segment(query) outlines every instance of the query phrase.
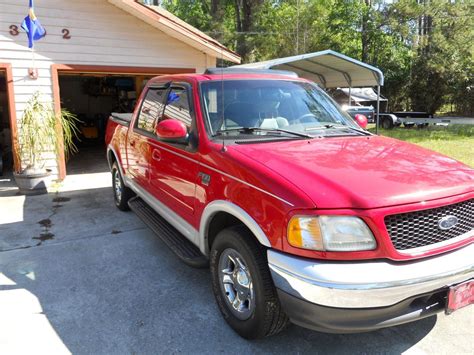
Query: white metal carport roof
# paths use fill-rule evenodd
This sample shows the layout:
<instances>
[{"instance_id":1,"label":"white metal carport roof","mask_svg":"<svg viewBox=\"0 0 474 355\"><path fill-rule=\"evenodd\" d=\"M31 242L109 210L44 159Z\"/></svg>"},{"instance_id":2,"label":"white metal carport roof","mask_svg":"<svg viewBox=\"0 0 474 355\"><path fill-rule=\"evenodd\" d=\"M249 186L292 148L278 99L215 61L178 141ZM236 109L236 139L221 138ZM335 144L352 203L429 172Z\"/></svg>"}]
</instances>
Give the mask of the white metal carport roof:
<instances>
[{"instance_id":1,"label":"white metal carport roof","mask_svg":"<svg viewBox=\"0 0 474 355\"><path fill-rule=\"evenodd\" d=\"M234 66L242 68L269 69L276 69L287 70L295 72L301 77L311 80L318 83L325 88L354 87L383 86L384 82L384 77L382 71L377 68L329 49L323 51L317 52L282 58L259 62Z\"/></svg>"}]
</instances>

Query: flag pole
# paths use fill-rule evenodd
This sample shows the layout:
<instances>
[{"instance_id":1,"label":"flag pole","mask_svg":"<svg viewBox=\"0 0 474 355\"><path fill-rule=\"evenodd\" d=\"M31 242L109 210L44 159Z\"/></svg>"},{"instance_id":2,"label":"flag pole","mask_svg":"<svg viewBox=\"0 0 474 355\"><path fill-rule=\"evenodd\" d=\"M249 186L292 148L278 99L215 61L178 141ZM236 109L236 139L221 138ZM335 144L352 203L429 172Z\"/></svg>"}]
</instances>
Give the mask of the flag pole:
<instances>
[{"instance_id":1,"label":"flag pole","mask_svg":"<svg viewBox=\"0 0 474 355\"><path fill-rule=\"evenodd\" d=\"M34 44L31 49L32 59L32 66L33 67L29 68L29 75L30 79L35 80L39 79L38 78L38 71L36 67Z\"/></svg>"}]
</instances>

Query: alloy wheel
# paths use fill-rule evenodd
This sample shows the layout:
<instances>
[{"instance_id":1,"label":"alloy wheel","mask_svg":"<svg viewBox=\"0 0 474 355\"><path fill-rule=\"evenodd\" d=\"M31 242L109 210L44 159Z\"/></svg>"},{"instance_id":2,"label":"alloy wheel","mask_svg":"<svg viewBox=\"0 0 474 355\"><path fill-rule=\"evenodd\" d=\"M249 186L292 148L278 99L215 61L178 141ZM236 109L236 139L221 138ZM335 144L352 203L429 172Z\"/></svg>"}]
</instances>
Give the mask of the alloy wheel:
<instances>
[{"instance_id":1,"label":"alloy wheel","mask_svg":"<svg viewBox=\"0 0 474 355\"><path fill-rule=\"evenodd\" d=\"M249 270L242 256L234 249L230 248L223 251L219 260L219 279L221 291L224 295L229 308L238 319L243 320L250 318L255 308L255 298L252 280Z\"/></svg>"},{"instance_id":2,"label":"alloy wheel","mask_svg":"<svg viewBox=\"0 0 474 355\"><path fill-rule=\"evenodd\" d=\"M118 170L115 170L114 173L113 181L114 183L114 192L116 201L120 203L122 196L122 184Z\"/></svg>"}]
</instances>

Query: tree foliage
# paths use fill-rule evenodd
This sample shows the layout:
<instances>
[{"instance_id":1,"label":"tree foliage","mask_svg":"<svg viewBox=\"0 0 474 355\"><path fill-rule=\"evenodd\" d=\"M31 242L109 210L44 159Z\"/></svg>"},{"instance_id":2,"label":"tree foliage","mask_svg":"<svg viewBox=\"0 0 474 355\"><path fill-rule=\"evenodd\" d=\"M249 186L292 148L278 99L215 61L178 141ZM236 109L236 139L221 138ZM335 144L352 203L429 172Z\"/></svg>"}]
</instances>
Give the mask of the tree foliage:
<instances>
[{"instance_id":1,"label":"tree foliage","mask_svg":"<svg viewBox=\"0 0 474 355\"><path fill-rule=\"evenodd\" d=\"M471 0L269 0L163 0L162 5L179 17L217 39L240 54L244 63L328 49L332 49L376 66L384 72L386 80L382 93L388 97L391 110L408 109L435 112L446 104L453 104L460 113L474 115L474 6Z\"/></svg>"}]
</instances>

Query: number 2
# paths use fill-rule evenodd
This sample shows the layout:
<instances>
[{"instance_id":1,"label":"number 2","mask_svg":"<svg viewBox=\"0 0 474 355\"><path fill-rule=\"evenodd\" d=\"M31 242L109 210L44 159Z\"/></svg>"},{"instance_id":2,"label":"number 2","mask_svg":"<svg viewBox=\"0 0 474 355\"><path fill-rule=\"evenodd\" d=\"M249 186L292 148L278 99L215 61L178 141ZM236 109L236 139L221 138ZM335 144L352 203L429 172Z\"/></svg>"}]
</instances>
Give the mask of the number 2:
<instances>
[{"instance_id":1,"label":"number 2","mask_svg":"<svg viewBox=\"0 0 474 355\"><path fill-rule=\"evenodd\" d=\"M63 30L62 28L63 38L63 39L67 39L67 40L71 39L70 33L69 29L64 28Z\"/></svg>"}]
</instances>

